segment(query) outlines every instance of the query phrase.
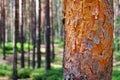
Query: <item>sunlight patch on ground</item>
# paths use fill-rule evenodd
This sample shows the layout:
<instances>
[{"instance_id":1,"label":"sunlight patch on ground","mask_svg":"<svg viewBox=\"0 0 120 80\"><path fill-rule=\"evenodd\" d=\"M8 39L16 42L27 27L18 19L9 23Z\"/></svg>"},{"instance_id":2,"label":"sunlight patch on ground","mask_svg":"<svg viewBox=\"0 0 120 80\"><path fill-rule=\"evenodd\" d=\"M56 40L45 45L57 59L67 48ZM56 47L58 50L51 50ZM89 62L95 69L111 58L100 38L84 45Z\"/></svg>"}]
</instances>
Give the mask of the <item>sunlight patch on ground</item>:
<instances>
[{"instance_id":1,"label":"sunlight patch on ground","mask_svg":"<svg viewBox=\"0 0 120 80\"><path fill-rule=\"evenodd\" d=\"M55 68L62 68L62 65L52 63L51 66Z\"/></svg>"},{"instance_id":2,"label":"sunlight patch on ground","mask_svg":"<svg viewBox=\"0 0 120 80\"><path fill-rule=\"evenodd\" d=\"M45 48L41 48L41 52L45 53Z\"/></svg>"}]
</instances>

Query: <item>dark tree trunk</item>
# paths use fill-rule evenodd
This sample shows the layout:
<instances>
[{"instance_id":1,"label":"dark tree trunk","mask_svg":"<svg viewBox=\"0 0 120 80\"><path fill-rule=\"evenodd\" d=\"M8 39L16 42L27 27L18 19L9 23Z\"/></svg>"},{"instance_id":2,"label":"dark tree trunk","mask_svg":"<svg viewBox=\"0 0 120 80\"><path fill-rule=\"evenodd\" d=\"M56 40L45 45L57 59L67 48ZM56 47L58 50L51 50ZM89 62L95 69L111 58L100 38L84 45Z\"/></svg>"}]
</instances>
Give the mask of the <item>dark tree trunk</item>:
<instances>
[{"instance_id":1,"label":"dark tree trunk","mask_svg":"<svg viewBox=\"0 0 120 80\"><path fill-rule=\"evenodd\" d=\"M45 0L45 42L46 48L45 61L45 69L48 70L51 68L50 63L50 14L49 10L50 12L49 7L49 0Z\"/></svg>"},{"instance_id":2,"label":"dark tree trunk","mask_svg":"<svg viewBox=\"0 0 120 80\"><path fill-rule=\"evenodd\" d=\"M36 42L36 0L31 0L33 1L33 5L32 3L33 7L32 10L33 8L32 12L33 10L32 14L33 12L32 17L32 21L33 25L32 28L33 26L32 33L32 38L33 46L33 50L32 63L33 70L35 67L35 54Z\"/></svg>"},{"instance_id":3,"label":"dark tree trunk","mask_svg":"<svg viewBox=\"0 0 120 80\"><path fill-rule=\"evenodd\" d=\"M5 23L5 0L2 0L2 41L3 53L3 59L5 60L6 59L5 48L5 26L6 28Z\"/></svg>"},{"instance_id":4,"label":"dark tree trunk","mask_svg":"<svg viewBox=\"0 0 120 80\"><path fill-rule=\"evenodd\" d=\"M54 35L53 22L53 0L50 0L50 20L51 32L51 41L52 45L51 43L52 47L51 54L51 59L54 60L55 58L54 45Z\"/></svg>"},{"instance_id":5,"label":"dark tree trunk","mask_svg":"<svg viewBox=\"0 0 120 80\"><path fill-rule=\"evenodd\" d=\"M0 44L2 43L2 18L1 18L2 17L2 0L0 1L0 26L1 26L0 28ZM1 45L0 45L1 46Z\"/></svg>"},{"instance_id":6,"label":"dark tree trunk","mask_svg":"<svg viewBox=\"0 0 120 80\"><path fill-rule=\"evenodd\" d=\"M28 67L30 67L30 38L31 36L29 32L29 36L27 37L29 37L28 42ZM30 31L30 26L29 29Z\"/></svg>"},{"instance_id":7,"label":"dark tree trunk","mask_svg":"<svg viewBox=\"0 0 120 80\"><path fill-rule=\"evenodd\" d=\"M40 52L40 45L41 45L41 0L39 0L39 15L38 15L38 12L36 16L36 19L37 19L37 24L36 24L37 25L37 68L40 68L40 63L41 63L41 52ZM37 16L38 15L38 16ZM38 17L38 18L37 18Z\"/></svg>"},{"instance_id":8,"label":"dark tree trunk","mask_svg":"<svg viewBox=\"0 0 120 80\"><path fill-rule=\"evenodd\" d=\"M29 23L28 26L28 55L27 62L28 60L27 64L28 62L28 66L30 69L30 46L31 34L30 24L31 25L30 23L31 23L31 19L30 22L28 22ZM28 0L28 5L29 3L28 7L32 6L31 5L30 6L31 2L32 1ZM30 13L30 10L32 8L27 9L29 10ZM28 15L29 17L31 17L29 15L31 14ZM30 19L32 18L30 18L28 18Z\"/></svg>"},{"instance_id":9,"label":"dark tree trunk","mask_svg":"<svg viewBox=\"0 0 120 80\"><path fill-rule=\"evenodd\" d=\"M14 51L13 56L14 54L13 61L13 80L17 80L17 44L18 40L17 42L18 39L17 38L18 34L17 29L19 26L19 0L15 0L15 21L14 34L14 38L13 43L14 41L13 45L14 43L13 48Z\"/></svg>"},{"instance_id":10,"label":"dark tree trunk","mask_svg":"<svg viewBox=\"0 0 120 80\"><path fill-rule=\"evenodd\" d=\"M24 19L25 13L24 15L25 7L25 0L22 0L22 18L21 31L21 66L23 69L25 65L24 54L24 34L23 27L25 23L25 19L24 21L25 17Z\"/></svg>"}]
</instances>

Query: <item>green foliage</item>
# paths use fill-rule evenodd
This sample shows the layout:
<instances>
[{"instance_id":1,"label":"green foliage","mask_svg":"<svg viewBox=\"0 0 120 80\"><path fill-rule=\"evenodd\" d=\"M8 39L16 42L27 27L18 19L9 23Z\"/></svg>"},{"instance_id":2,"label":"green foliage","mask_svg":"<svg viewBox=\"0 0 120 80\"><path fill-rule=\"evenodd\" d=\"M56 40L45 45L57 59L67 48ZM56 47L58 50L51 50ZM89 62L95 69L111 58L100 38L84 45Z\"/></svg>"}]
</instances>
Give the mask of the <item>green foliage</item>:
<instances>
[{"instance_id":1,"label":"green foliage","mask_svg":"<svg viewBox=\"0 0 120 80\"><path fill-rule=\"evenodd\" d=\"M7 54L12 54L13 52L13 43L11 42L9 42L5 44L5 50ZM27 52L28 50L28 45L30 47L30 51L31 49L32 51L33 47L31 43L30 46L27 44L29 43L24 43L24 51ZM18 42L17 45L17 52L20 53L21 51L21 43ZM2 53L2 47L0 47L0 53Z\"/></svg>"},{"instance_id":2,"label":"green foliage","mask_svg":"<svg viewBox=\"0 0 120 80\"><path fill-rule=\"evenodd\" d=\"M40 73L32 73L31 76L32 80L42 80L42 75L41 77Z\"/></svg>"},{"instance_id":3,"label":"green foliage","mask_svg":"<svg viewBox=\"0 0 120 80\"><path fill-rule=\"evenodd\" d=\"M115 27L120 27L120 17L117 17L115 20Z\"/></svg>"},{"instance_id":4,"label":"green foliage","mask_svg":"<svg viewBox=\"0 0 120 80\"><path fill-rule=\"evenodd\" d=\"M120 52L114 52L115 59L118 61L120 61Z\"/></svg>"},{"instance_id":5,"label":"green foliage","mask_svg":"<svg viewBox=\"0 0 120 80\"><path fill-rule=\"evenodd\" d=\"M24 43L24 51L27 52L28 50L28 46L29 46L31 51L33 48L32 44L28 45L30 44L27 43ZM21 50L21 43L17 43L17 49L19 53Z\"/></svg>"},{"instance_id":6,"label":"green foliage","mask_svg":"<svg viewBox=\"0 0 120 80\"><path fill-rule=\"evenodd\" d=\"M6 76L11 77L12 75L12 66L9 66L4 64L0 64L0 76Z\"/></svg>"},{"instance_id":7,"label":"green foliage","mask_svg":"<svg viewBox=\"0 0 120 80\"><path fill-rule=\"evenodd\" d=\"M0 68L0 76L6 76L11 77L12 76L12 72L7 70L1 70Z\"/></svg>"},{"instance_id":8,"label":"green foliage","mask_svg":"<svg viewBox=\"0 0 120 80\"><path fill-rule=\"evenodd\" d=\"M2 54L2 48L0 48L0 54Z\"/></svg>"},{"instance_id":9,"label":"green foliage","mask_svg":"<svg viewBox=\"0 0 120 80\"><path fill-rule=\"evenodd\" d=\"M62 72L63 74L62 69L58 69L60 68L56 69L52 69L46 72L45 71L41 72L33 72L31 75L32 80L62 80Z\"/></svg>"},{"instance_id":10,"label":"green foliage","mask_svg":"<svg viewBox=\"0 0 120 80\"><path fill-rule=\"evenodd\" d=\"M18 72L18 78L22 79L25 78L29 78L31 73L32 73L33 70L29 68L22 68L24 69L19 69Z\"/></svg>"},{"instance_id":11,"label":"green foliage","mask_svg":"<svg viewBox=\"0 0 120 80\"><path fill-rule=\"evenodd\" d=\"M22 68L18 69L18 78L20 79L31 78L33 80L62 80L63 75L62 77L63 72L61 68L56 68L58 69L55 68L50 70L46 72L44 69L45 68L36 69L34 70L30 68L25 68L21 69ZM9 66L4 64L0 64L0 76L9 76L7 77L12 78L12 66Z\"/></svg>"},{"instance_id":12,"label":"green foliage","mask_svg":"<svg viewBox=\"0 0 120 80\"><path fill-rule=\"evenodd\" d=\"M64 46L64 41L59 39L55 39L54 43L57 44L61 45L59 46L62 47Z\"/></svg>"},{"instance_id":13,"label":"green foliage","mask_svg":"<svg viewBox=\"0 0 120 80\"><path fill-rule=\"evenodd\" d=\"M11 71L12 70L12 66L9 66L5 64L0 64L0 69L5 70Z\"/></svg>"},{"instance_id":14,"label":"green foliage","mask_svg":"<svg viewBox=\"0 0 120 80\"><path fill-rule=\"evenodd\" d=\"M116 37L114 40L114 51L120 51L120 37Z\"/></svg>"},{"instance_id":15,"label":"green foliage","mask_svg":"<svg viewBox=\"0 0 120 80\"><path fill-rule=\"evenodd\" d=\"M120 80L120 71L118 70L113 70L112 76L112 80Z\"/></svg>"}]
</instances>

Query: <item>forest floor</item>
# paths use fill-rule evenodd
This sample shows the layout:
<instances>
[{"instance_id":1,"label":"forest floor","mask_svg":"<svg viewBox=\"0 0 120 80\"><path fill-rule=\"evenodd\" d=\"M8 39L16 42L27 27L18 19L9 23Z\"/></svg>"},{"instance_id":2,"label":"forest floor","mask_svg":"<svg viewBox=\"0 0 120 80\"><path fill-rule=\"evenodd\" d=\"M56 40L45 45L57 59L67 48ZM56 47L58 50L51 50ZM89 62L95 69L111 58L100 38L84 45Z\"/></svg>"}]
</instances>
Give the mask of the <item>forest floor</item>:
<instances>
[{"instance_id":1,"label":"forest floor","mask_svg":"<svg viewBox=\"0 0 120 80\"><path fill-rule=\"evenodd\" d=\"M53 45L55 46L55 57L58 59L55 59L55 62L52 62L52 64L51 65L55 67L62 68L62 57L63 57L63 48L59 46L58 44ZM6 64L6 65L9 65L12 66L13 65L13 57L14 57L13 54L8 54L6 55L6 60L3 60L2 55L0 55L0 64ZM45 45L41 45L41 55L42 55L42 61L45 61L45 54L44 53L45 53ZM28 67L28 52L27 53L25 53L25 66ZM19 52L17 56L17 59L18 59L18 68L20 68L20 58L21 58L21 54ZM2 77L2 76L0 76L0 80L9 80L9 77L7 77L5 76L5 77L4 76ZM29 52L30 53L30 59L32 64L32 54L33 52L32 51ZM19 80L24 80L24 79L19 79ZM25 80L30 80L30 79L25 79ZM42 64L43 65L43 64ZM43 67L43 66L42 67Z\"/></svg>"},{"instance_id":2,"label":"forest floor","mask_svg":"<svg viewBox=\"0 0 120 80\"><path fill-rule=\"evenodd\" d=\"M52 63L52 67L53 66L62 68L62 64L63 54L63 48L61 47L57 44L55 44L55 54L57 59L54 60L56 61ZM113 76L112 80L120 80L120 61L116 60L114 55L113 57ZM14 55L11 54L7 55L7 56L6 60L3 60L1 56L0 58L0 64L4 64L11 65L13 64L13 56ZM45 52L45 45L41 45L42 59L44 62L45 58L44 54ZM27 66L28 53L25 53L25 63ZM18 64L20 68L20 56L22 55L18 54ZM0 77L0 80L8 80L8 78L6 77ZM30 51L31 60L32 62L32 51Z\"/></svg>"},{"instance_id":3,"label":"forest floor","mask_svg":"<svg viewBox=\"0 0 120 80\"><path fill-rule=\"evenodd\" d=\"M6 61L5 59L4 61L2 57L0 57L0 64L4 64L11 65L13 64L13 54L7 54L6 57ZM61 56L62 58L63 54L63 49L58 46L60 45L56 44L54 45L55 47L55 55L57 56ZM43 57L45 55L42 53L45 53L45 45L41 45L41 52ZM19 64L21 56L21 54L19 54L17 55L18 63ZM24 55L25 57L26 62L28 58L28 53L23 53L26 55ZM32 59L32 53L34 52L30 51L29 54L30 52L30 56Z\"/></svg>"}]
</instances>

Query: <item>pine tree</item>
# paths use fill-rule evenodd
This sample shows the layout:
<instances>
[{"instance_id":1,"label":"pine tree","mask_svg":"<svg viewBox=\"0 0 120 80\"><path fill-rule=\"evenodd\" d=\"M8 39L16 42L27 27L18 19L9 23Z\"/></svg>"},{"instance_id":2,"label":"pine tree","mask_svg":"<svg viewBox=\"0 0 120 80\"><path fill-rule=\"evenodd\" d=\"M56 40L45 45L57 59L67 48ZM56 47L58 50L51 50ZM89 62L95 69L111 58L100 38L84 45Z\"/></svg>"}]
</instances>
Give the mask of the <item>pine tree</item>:
<instances>
[{"instance_id":1,"label":"pine tree","mask_svg":"<svg viewBox=\"0 0 120 80\"><path fill-rule=\"evenodd\" d=\"M17 80L17 45L18 39L17 40L18 36L17 38L18 34L19 20L19 0L15 0L15 20L14 33L13 46L13 52L14 50L13 56L14 54L13 63L13 80Z\"/></svg>"},{"instance_id":2,"label":"pine tree","mask_svg":"<svg viewBox=\"0 0 120 80\"><path fill-rule=\"evenodd\" d=\"M37 68L40 68L41 58L41 54L40 50L41 40L40 41L41 37L41 0L38 1L39 5L38 11L39 11L36 16L37 22L36 26L37 24ZM39 12L39 16L38 14Z\"/></svg>"},{"instance_id":3,"label":"pine tree","mask_svg":"<svg viewBox=\"0 0 120 80\"><path fill-rule=\"evenodd\" d=\"M50 63L50 13L49 4L49 0L45 0L45 42L46 48L45 46L46 51L45 56L45 70L49 70L51 68Z\"/></svg>"},{"instance_id":4,"label":"pine tree","mask_svg":"<svg viewBox=\"0 0 120 80\"><path fill-rule=\"evenodd\" d=\"M113 25L114 27L113 20L113 11L112 0L64 0L64 9L63 13L65 16L65 40L66 46L65 44L65 49L64 64L65 62L64 69L64 80L111 80L112 74L112 66L113 44Z\"/></svg>"}]
</instances>

